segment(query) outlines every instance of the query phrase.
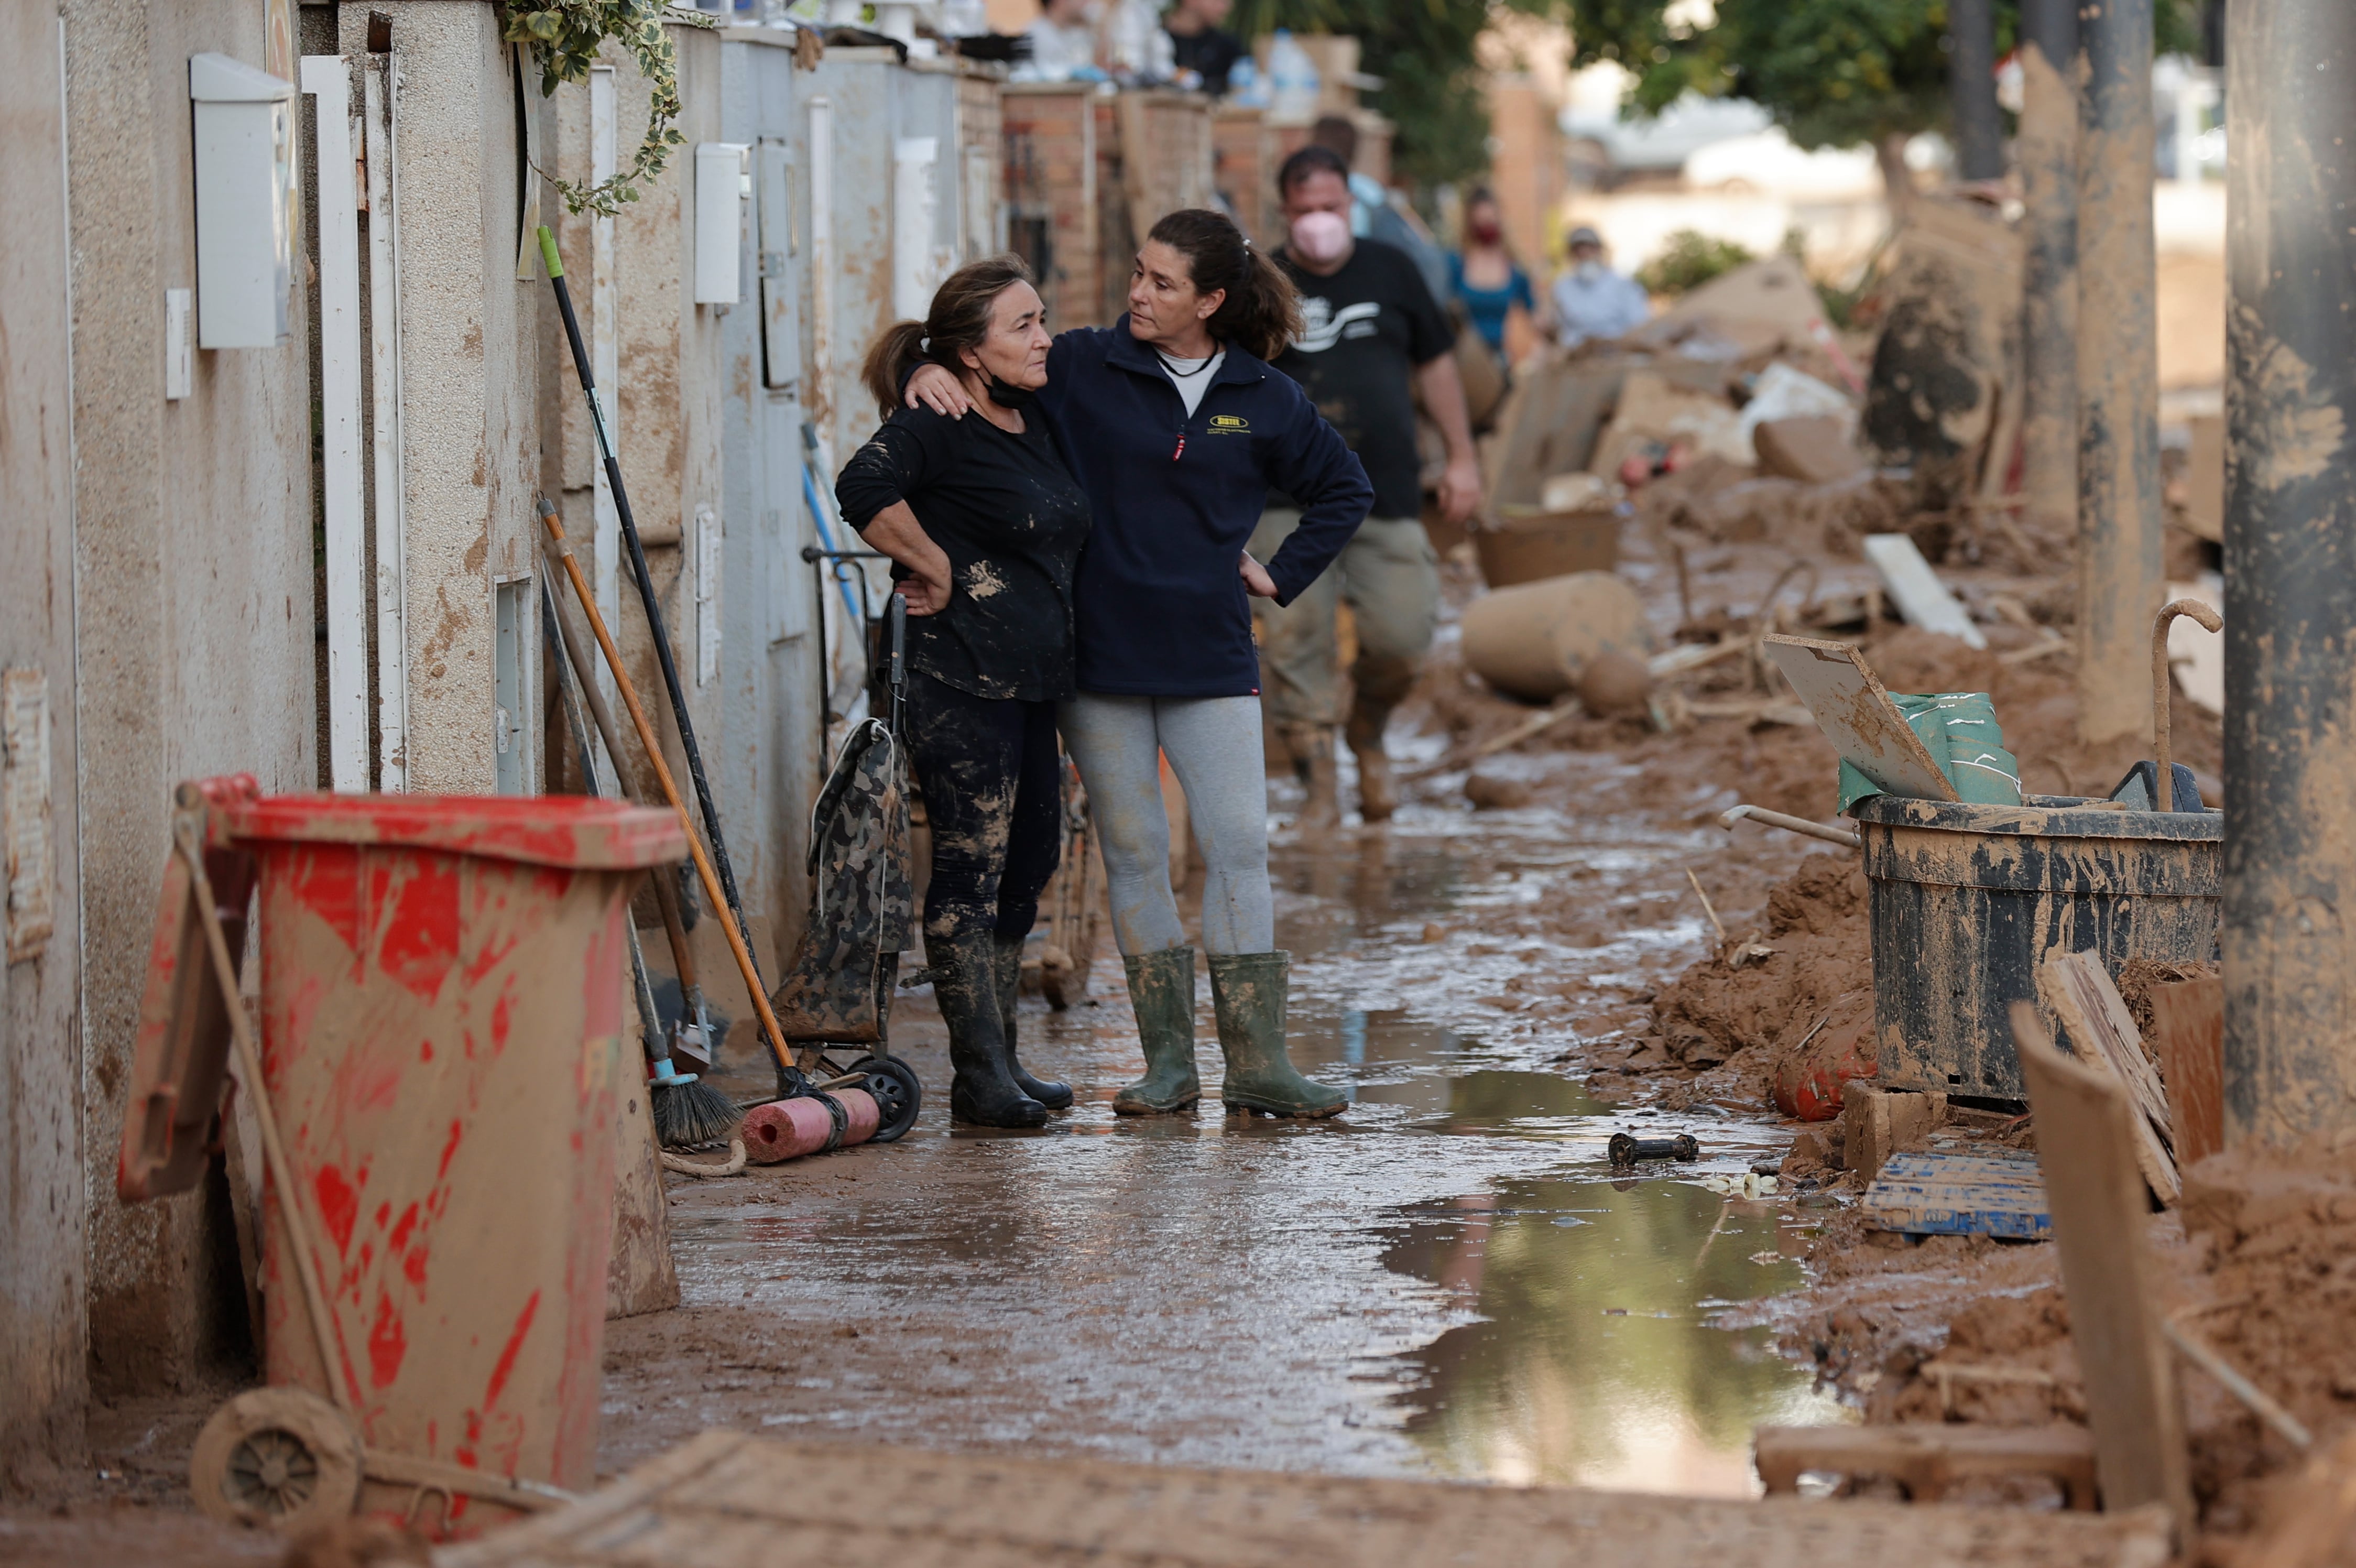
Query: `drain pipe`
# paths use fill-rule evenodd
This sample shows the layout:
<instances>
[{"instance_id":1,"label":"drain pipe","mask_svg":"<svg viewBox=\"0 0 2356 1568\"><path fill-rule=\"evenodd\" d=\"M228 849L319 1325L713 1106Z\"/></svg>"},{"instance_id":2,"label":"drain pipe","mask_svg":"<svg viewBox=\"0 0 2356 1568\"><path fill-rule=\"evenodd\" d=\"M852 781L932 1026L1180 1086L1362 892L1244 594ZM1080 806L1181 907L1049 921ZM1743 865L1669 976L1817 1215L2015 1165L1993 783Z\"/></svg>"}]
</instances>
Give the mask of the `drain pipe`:
<instances>
[{"instance_id":1,"label":"drain pipe","mask_svg":"<svg viewBox=\"0 0 2356 1568\"><path fill-rule=\"evenodd\" d=\"M2077 45L2077 0L2022 0L2020 59L2023 74L2023 103L2015 146L2023 183L2026 242L2022 335L2024 403L2021 443L2025 520L2033 537L2066 538L2075 532L2078 480L2076 348L2078 308L2076 170L2078 109L2073 76Z\"/></svg>"},{"instance_id":2,"label":"drain pipe","mask_svg":"<svg viewBox=\"0 0 2356 1568\"><path fill-rule=\"evenodd\" d=\"M2350 713L2349 673L2356 660L2356 243L2347 209L2356 180L2356 6L2237 4L2227 7L2228 213L2225 784L2230 823L2223 855L2226 1141L2285 1144L2311 1133L2356 1127L2356 1001L2351 995L2351 924L2356 915L2356 717Z\"/></svg>"},{"instance_id":3,"label":"drain pipe","mask_svg":"<svg viewBox=\"0 0 2356 1568\"><path fill-rule=\"evenodd\" d=\"M2162 594L2162 501L2158 474L2152 92L2154 0L2107 0L2081 11L2084 81L2078 154L2079 585L2077 594L2079 734L2088 745L2148 734L2150 704L2144 663L2148 630Z\"/></svg>"}]
</instances>

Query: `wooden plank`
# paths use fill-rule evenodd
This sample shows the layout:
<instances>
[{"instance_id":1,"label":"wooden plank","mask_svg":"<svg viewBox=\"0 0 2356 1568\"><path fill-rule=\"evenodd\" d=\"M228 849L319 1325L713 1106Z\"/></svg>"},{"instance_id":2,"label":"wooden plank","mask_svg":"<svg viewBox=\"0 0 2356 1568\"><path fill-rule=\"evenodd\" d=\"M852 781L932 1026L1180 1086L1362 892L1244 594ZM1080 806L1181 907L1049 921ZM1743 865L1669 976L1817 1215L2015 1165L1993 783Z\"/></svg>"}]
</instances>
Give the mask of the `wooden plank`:
<instances>
[{"instance_id":1,"label":"wooden plank","mask_svg":"<svg viewBox=\"0 0 2356 1568\"><path fill-rule=\"evenodd\" d=\"M1762 639L1762 648L1788 681L1840 756L1885 792L1901 797L1957 801L1957 792L1857 649L1845 643L1772 633Z\"/></svg>"},{"instance_id":2,"label":"wooden plank","mask_svg":"<svg viewBox=\"0 0 2356 1568\"><path fill-rule=\"evenodd\" d=\"M1799 1477L1807 1472L1833 1473L1847 1477L1885 1477L1897 1480L1913 1501L1936 1501L1954 1479L2026 1473L2048 1475L2063 1487L2072 1509L2093 1510L2096 1500L2095 1452L2092 1432L2074 1423L2031 1427L1912 1423L1878 1426L1759 1427L1754 1434L1755 1464L1764 1489L1771 1495L1796 1492Z\"/></svg>"},{"instance_id":3,"label":"wooden plank","mask_svg":"<svg viewBox=\"0 0 2356 1568\"><path fill-rule=\"evenodd\" d=\"M2163 1503L2185 1542L2190 1541L2194 1526L2182 1406L2172 1359L2156 1323L2155 1270L2144 1240L2150 1214L2136 1164L2136 1113L2120 1079L2060 1054L2034 1004L2020 1001L2010 1009L2014 1038L2036 1120L2040 1165L2044 1175L2075 1348L2083 1373L2104 1499L2114 1510Z\"/></svg>"},{"instance_id":4,"label":"wooden plank","mask_svg":"<svg viewBox=\"0 0 2356 1568\"><path fill-rule=\"evenodd\" d=\"M2153 986L2154 1040L2168 1100L2172 1146L2180 1170L2222 1149L2222 979L2210 975Z\"/></svg>"},{"instance_id":5,"label":"wooden plank","mask_svg":"<svg viewBox=\"0 0 2356 1568\"><path fill-rule=\"evenodd\" d=\"M2051 1222L2043 1181L2033 1161L1938 1152L1890 1155L1860 1202L1860 1214L1869 1228L1915 1234L1979 1234L2041 1240L2050 1235Z\"/></svg>"},{"instance_id":6,"label":"wooden plank","mask_svg":"<svg viewBox=\"0 0 2356 1568\"><path fill-rule=\"evenodd\" d=\"M2147 1516L2062 1515L1858 1499L1837 1508L1784 1497L1762 1502L1179 1467L781 1442L709 1433L579 1504L438 1553L440 1568L582 1568L677 1563L705 1568L766 1568L780 1561L829 1563L839 1568L1340 1568L1367 1563L1514 1564L1515 1568L1692 1568L1697 1562L1740 1563L1748 1568L1884 1568L1901 1554L1909 1568L1985 1563L2077 1568L2160 1562L2166 1528Z\"/></svg>"},{"instance_id":7,"label":"wooden plank","mask_svg":"<svg viewBox=\"0 0 2356 1568\"><path fill-rule=\"evenodd\" d=\"M1909 534L1868 534L1861 542L1864 553L1879 574L1891 598L1910 624L1938 634L1953 637L1976 649L1986 649L1986 639L1963 606L1934 572Z\"/></svg>"},{"instance_id":8,"label":"wooden plank","mask_svg":"<svg viewBox=\"0 0 2356 1568\"><path fill-rule=\"evenodd\" d=\"M2166 1205L2174 1206L2180 1195L2180 1179L2168 1142L2169 1107L2160 1079L2143 1051L2137 1028L2097 954L2083 952L2051 955L2040 967L2037 986L2046 1009L2061 1026L2066 1043L2081 1061L2114 1075L2125 1087L2136 1115L2133 1123L2137 1165L2152 1190Z\"/></svg>"}]
</instances>

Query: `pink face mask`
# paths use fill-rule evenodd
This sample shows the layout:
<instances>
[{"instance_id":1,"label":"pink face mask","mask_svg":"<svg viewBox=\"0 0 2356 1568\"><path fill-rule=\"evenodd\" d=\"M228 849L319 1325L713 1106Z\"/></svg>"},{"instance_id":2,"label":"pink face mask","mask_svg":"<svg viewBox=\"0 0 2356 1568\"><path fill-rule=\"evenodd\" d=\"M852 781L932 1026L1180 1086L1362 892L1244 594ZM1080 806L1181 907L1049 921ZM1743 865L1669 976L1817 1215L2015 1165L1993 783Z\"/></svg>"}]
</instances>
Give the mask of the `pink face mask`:
<instances>
[{"instance_id":1,"label":"pink face mask","mask_svg":"<svg viewBox=\"0 0 2356 1568\"><path fill-rule=\"evenodd\" d=\"M1349 226L1345 219L1333 212L1321 210L1304 213L1293 220L1289 230L1291 247L1306 260L1320 264L1338 260L1348 249L1351 238Z\"/></svg>"}]
</instances>

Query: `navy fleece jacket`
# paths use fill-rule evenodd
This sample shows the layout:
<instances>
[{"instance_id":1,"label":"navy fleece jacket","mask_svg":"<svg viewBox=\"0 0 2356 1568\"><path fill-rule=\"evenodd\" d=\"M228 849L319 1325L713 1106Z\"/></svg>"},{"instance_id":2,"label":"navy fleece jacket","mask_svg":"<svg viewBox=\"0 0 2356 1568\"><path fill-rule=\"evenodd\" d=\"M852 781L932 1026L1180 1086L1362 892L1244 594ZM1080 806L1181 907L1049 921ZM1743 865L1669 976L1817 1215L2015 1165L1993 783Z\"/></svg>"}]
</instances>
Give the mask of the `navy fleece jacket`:
<instances>
[{"instance_id":1,"label":"navy fleece jacket","mask_svg":"<svg viewBox=\"0 0 2356 1568\"><path fill-rule=\"evenodd\" d=\"M1126 315L1113 328L1072 329L1055 337L1039 401L1063 437L1090 502L1094 523L1075 581L1077 688L1084 693L1182 697L1254 695L1260 686L1249 603L1237 566L1271 488L1297 499L1302 523L1266 565L1287 605L1333 561L1368 511L1374 492L1358 459L1291 379L1233 345L1193 416L1151 348L1132 338Z\"/></svg>"}]
</instances>

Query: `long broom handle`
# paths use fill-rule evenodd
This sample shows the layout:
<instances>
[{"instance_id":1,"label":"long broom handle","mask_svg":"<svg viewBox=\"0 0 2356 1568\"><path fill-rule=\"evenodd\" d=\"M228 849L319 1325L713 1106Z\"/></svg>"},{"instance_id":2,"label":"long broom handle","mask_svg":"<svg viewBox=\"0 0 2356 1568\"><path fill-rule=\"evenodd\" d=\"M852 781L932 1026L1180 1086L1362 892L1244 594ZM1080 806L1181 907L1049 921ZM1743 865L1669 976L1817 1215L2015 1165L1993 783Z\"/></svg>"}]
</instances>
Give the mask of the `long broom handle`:
<instances>
[{"instance_id":1,"label":"long broom handle","mask_svg":"<svg viewBox=\"0 0 2356 1568\"><path fill-rule=\"evenodd\" d=\"M540 515L610 669L666 799L679 816L707 897L733 916L733 907L724 906L712 860L706 854L633 684L623 667L619 651L596 605L579 564L570 549L553 506L542 496L538 502ZM723 918L723 928L781 1073L795 1072L792 1054L768 1001L739 922Z\"/></svg>"},{"instance_id":2,"label":"long broom handle","mask_svg":"<svg viewBox=\"0 0 2356 1568\"><path fill-rule=\"evenodd\" d=\"M635 777L625 757L616 723L597 684L592 659L561 604L550 594L550 611L560 644L576 676L575 688L603 740L621 789L626 795L644 802L648 796L642 781ZM698 991L696 973L688 948L677 886L667 875L656 874L649 878L685 994Z\"/></svg>"},{"instance_id":3,"label":"long broom handle","mask_svg":"<svg viewBox=\"0 0 2356 1568\"><path fill-rule=\"evenodd\" d=\"M745 921L714 801L698 747L668 633L611 439L594 386L592 370L552 231L542 224L538 231L538 240L563 322L575 367L584 394L634 577L650 630L718 874L718 888L711 893L716 904L723 902L741 929ZM756 994L761 992L756 967L750 983Z\"/></svg>"}]
</instances>

